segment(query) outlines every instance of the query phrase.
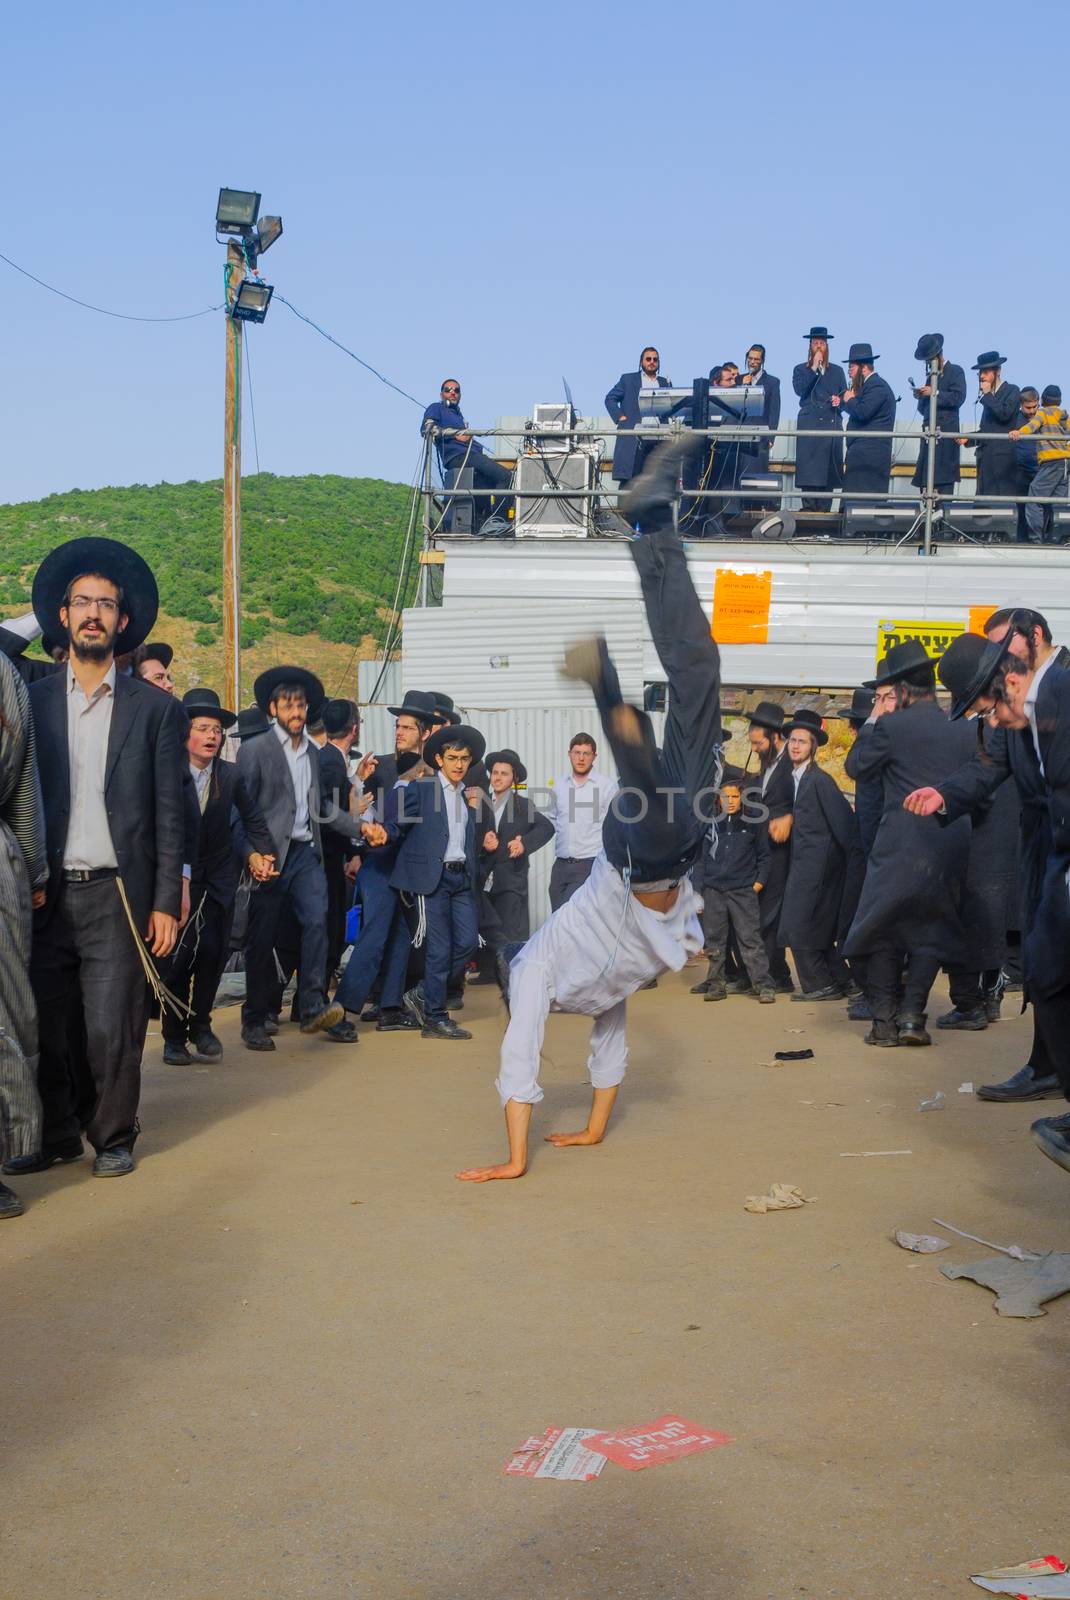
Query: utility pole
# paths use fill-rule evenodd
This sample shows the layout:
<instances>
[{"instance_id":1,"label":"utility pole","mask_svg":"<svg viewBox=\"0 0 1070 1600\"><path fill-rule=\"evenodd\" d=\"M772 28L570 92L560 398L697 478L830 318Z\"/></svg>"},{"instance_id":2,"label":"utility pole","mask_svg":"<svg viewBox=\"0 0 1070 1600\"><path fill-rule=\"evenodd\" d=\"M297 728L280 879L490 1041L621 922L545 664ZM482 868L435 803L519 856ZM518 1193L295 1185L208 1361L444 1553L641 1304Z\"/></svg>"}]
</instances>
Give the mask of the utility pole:
<instances>
[{"instance_id":1,"label":"utility pole","mask_svg":"<svg viewBox=\"0 0 1070 1600\"><path fill-rule=\"evenodd\" d=\"M242 323L231 314L239 287L245 275L245 262L241 245L233 240L228 243L227 259L225 332L226 342L225 375L223 506L223 622L225 702L236 711L241 708L240 626L241 458L241 353Z\"/></svg>"}]
</instances>

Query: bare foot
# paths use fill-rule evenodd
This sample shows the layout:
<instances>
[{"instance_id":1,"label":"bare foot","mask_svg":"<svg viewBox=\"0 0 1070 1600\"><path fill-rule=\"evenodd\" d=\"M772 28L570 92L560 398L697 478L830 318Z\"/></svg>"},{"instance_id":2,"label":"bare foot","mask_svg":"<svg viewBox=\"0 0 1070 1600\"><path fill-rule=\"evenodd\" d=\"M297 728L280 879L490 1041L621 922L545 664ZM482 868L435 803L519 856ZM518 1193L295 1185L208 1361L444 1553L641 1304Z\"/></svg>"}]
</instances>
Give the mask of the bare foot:
<instances>
[{"instance_id":1,"label":"bare foot","mask_svg":"<svg viewBox=\"0 0 1070 1600\"><path fill-rule=\"evenodd\" d=\"M545 1137L545 1142L549 1142L560 1148L570 1146L592 1146L602 1142L603 1135L594 1133L587 1129L573 1133L553 1133Z\"/></svg>"},{"instance_id":2,"label":"bare foot","mask_svg":"<svg viewBox=\"0 0 1070 1600\"><path fill-rule=\"evenodd\" d=\"M522 1177L526 1170L525 1166L510 1162L504 1164L478 1169L468 1169L455 1174L456 1178L462 1181L478 1183L501 1179L514 1179Z\"/></svg>"}]
</instances>

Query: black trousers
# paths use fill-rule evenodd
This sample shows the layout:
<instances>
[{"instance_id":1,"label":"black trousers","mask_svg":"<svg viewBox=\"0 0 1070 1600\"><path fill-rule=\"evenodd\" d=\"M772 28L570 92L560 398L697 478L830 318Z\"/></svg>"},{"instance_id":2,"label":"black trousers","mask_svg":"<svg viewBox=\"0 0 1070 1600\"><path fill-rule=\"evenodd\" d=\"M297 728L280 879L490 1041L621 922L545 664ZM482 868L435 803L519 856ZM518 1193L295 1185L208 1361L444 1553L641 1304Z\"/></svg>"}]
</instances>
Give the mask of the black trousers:
<instances>
[{"instance_id":1,"label":"black trousers","mask_svg":"<svg viewBox=\"0 0 1070 1600\"><path fill-rule=\"evenodd\" d=\"M904 952L890 947L879 947L868 955L866 974L867 993L875 1020L894 1022L897 1016L920 1017L926 1013L929 994L940 967L938 958L922 952L912 952L907 957L904 971Z\"/></svg>"},{"instance_id":2,"label":"black trousers","mask_svg":"<svg viewBox=\"0 0 1070 1600\"><path fill-rule=\"evenodd\" d=\"M565 858L557 857L554 862L550 877L549 892L551 910L555 911L568 901L578 888L587 881L593 867L594 858Z\"/></svg>"},{"instance_id":3,"label":"black trousers","mask_svg":"<svg viewBox=\"0 0 1070 1600\"><path fill-rule=\"evenodd\" d=\"M726 954L730 933L734 938L736 950L752 985L757 988L768 987L771 981L759 926L758 896L750 885L734 889L723 889L706 886L702 890L704 905L702 918L706 952L710 965L709 977L719 981L724 979Z\"/></svg>"},{"instance_id":4,"label":"black trousers","mask_svg":"<svg viewBox=\"0 0 1070 1600\"><path fill-rule=\"evenodd\" d=\"M1036 1040L1041 1044L1042 1066L1036 1066L1035 1048L1033 1059L1036 1071L1045 1075L1053 1074L1057 1077L1064 1096L1070 1101L1070 989L1065 989L1054 996L1045 999L1033 998Z\"/></svg>"},{"instance_id":5,"label":"black trousers","mask_svg":"<svg viewBox=\"0 0 1070 1600\"><path fill-rule=\"evenodd\" d=\"M330 855L325 858L324 865L327 893L327 938L326 979L328 985L338 969L342 952L345 947L345 929L350 900L350 885L345 875L345 858Z\"/></svg>"},{"instance_id":6,"label":"black trousers","mask_svg":"<svg viewBox=\"0 0 1070 1600\"><path fill-rule=\"evenodd\" d=\"M87 883L64 883L46 925L34 931L30 975L38 1010L40 1039L39 1087L44 1111L43 1144L49 1146L78 1137L83 1129L96 1152L117 1147L131 1148L136 1140L143 1051L149 1016L149 988L114 876ZM82 1098L91 1083L91 1100Z\"/></svg>"},{"instance_id":7,"label":"black trousers","mask_svg":"<svg viewBox=\"0 0 1070 1600\"><path fill-rule=\"evenodd\" d=\"M1000 978L999 968L982 972L948 967L948 973L950 998L953 1006L963 1012L974 1011L984 1006L987 992L996 987Z\"/></svg>"},{"instance_id":8,"label":"black trousers","mask_svg":"<svg viewBox=\"0 0 1070 1600\"><path fill-rule=\"evenodd\" d=\"M834 945L824 949L791 947L801 990L809 992L833 986L844 987L850 979L845 963Z\"/></svg>"},{"instance_id":9,"label":"black trousers","mask_svg":"<svg viewBox=\"0 0 1070 1600\"><path fill-rule=\"evenodd\" d=\"M527 889L492 890L488 896L497 922L490 922L493 940L497 946L507 943L525 943L530 935L530 927Z\"/></svg>"},{"instance_id":10,"label":"black trousers","mask_svg":"<svg viewBox=\"0 0 1070 1600\"><path fill-rule=\"evenodd\" d=\"M292 840L279 878L258 886L251 895L246 952L247 999L243 1008L243 1022L248 1026L262 1024L278 1002L278 979L275 957L276 937L284 907L290 907L300 929L298 1008L302 1020L326 1008L327 912L327 892L323 869L311 843Z\"/></svg>"},{"instance_id":11,"label":"black trousers","mask_svg":"<svg viewBox=\"0 0 1070 1600\"><path fill-rule=\"evenodd\" d=\"M233 918L233 904L223 905L201 891L192 897L192 911L190 919L180 934L180 943L165 967L161 967L161 977L176 998L192 1007L190 1016L175 1013L170 1006L163 1007L162 1032L166 1041L180 1044L210 1029L215 997L229 951L230 930Z\"/></svg>"}]
</instances>

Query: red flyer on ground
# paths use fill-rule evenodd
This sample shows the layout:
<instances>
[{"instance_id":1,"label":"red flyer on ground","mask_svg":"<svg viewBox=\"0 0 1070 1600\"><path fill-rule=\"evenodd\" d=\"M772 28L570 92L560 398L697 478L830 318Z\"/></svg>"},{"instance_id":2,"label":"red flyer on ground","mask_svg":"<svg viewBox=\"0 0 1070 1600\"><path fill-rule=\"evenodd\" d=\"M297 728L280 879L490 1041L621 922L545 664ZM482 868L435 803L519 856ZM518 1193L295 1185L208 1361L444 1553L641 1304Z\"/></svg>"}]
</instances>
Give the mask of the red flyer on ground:
<instances>
[{"instance_id":1,"label":"red flyer on ground","mask_svg":"<svg viewBox=\"0 0 1070 1600\"><path fill-rule=\"evenodd\" d=\"M626 1469L639 1470L731 1442L726 1434L709 1430L673 1415L665 1415L650 1423L633 1428L616 1430L590 1436L584 1442L588 1449L599 1453Z\"/></svg>"},{"instance_id":2,"label":"red flyer on ground","mask_svg":"<svg viewBox=\"0 0 1070 1600\"><path fill-rule=\"evenodd\" d=\"M586 1440L598 1430L591 1429L550 1427L542 1437L531 1437L516 1450L504 1469L506 1475L576 1481L589 1481L597 1477L605 1466L605 1456L588 1449Z\"/></svg>"}]
</instances>

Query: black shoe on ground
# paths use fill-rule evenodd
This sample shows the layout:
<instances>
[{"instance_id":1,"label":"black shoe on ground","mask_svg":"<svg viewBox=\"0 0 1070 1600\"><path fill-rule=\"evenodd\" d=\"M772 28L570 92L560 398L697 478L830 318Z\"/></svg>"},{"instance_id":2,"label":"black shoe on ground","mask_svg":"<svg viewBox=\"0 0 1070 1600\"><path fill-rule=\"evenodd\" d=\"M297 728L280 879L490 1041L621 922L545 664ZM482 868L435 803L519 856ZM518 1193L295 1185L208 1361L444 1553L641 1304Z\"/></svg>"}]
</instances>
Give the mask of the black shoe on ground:
<instances>
[{"instance_id":1,"label":"black shoe on ground","mask_svg":"<svg viewBox=\"0 0 1070 1600\"><path fill-rule=\"evenodd\" d=\"M192 1065L193 1059L183 1043L165 1040L163 1050L163 1064L171 1066L181 1066Z\"/></svg>"},{"instance_id":2,"label":"black shoe on ground","mask_svg":"<svg viewBox=\"0 0 1070 1600\"><path fill-rule=\"evenodd\" d=\"M859 998L853 999L849 1002L846 1013L848 1020L859 1022L874 1020L871 1005L868 999L864 995Z\"/></svg>"},{"instance_id":3,"label":"black shoe on ground","mask_svg":"<svg viewBox=\"0 0 1070 1600\"><path fill-rule=\"evenodd\" d=\"M454 991L450 991L447 995L447 1008L450 1012L464 1010L464 989Z\"/></svg>"},{"instance_id":4,"label":"black shoe on ground","mask_svg":"<svg viewBox=\"0 0 1070 1600\"><path fill-rule=\"evenodd\" d=\"M776 990L771 986L763 986L757 992L757 998L760 1004L773 1004L776 1000Z\"/></svg>"},{"instance_id":5,"label":"black shoe on ground","mask_svg":"<svg viewBox=\"0 0 1070 1600\"><path fill-rule=\"evenodd\" d=\"M691 986L690 991L691 994L700 994L704 995L708 990L709 986L709 979L705 979L695 985Z\"/></svg>"},{"instance_id":6,"label":"black shoe on ground","mask_svg":"<svg viewBox=\"0 0 1070 1600\"><path fill-rule=\"evenodd\" d=\"M471 1040L472 1034L468 1031L461 1028L449 1018L442 1022L428 1021L423 1024L421 1032L422 1037L449 1040Z\"/></svg>"},{"instance_id":7,"label":"black shoe on ground","mask_svg":"<svg viewBox=\"0 0 1070 1600\"><path fill-rule=\"evenodd\" d=\"M223 1048L221 1042L214 1034L211 1029L207 1028L194 1034L189 1041L189 1046L196 1060L212 1062L220 1060L223 1054Z\"/></svg>"},{"instance_id":8,"label":"black shoe on ground","mask_svg":"<svg viewBox=\"0 0 1070 1600\"><path fill-rule=\"evenodd\" d=\"M16 1217L23 1214L25 1208L23 1203L15 1193L4 1184L0 1182L0 1220Z\"/></svg>"},{"instance_id":9,"label":"black shoe on ground","mask_svg":"<svg viewBox=\"0 0 1070 1600\"><path fill-rule=\"evenodd\" d=\"M364 1022L376 1022L380 1015L380 1006L373 1004L369 1004L365 1006L360 1015L360 1020Z\"/></svg>"},{"instance_id":10,"label":"black shoe on ground","mask_svg":"<svg viewBox=\"0 0 1070 1600\"><path fill-rule=\"evenodd\" d=\"M264 1025L242 1026L241 1035L243 1042L249 1050L265 1052L274 1051L276 1047L274 1041L269 1035Z\"/></svg>"},{"instance_id":11,"label":"black shoe on ground","mask_svg":"<svg viewBox=\"0 0 1070 1600\"><path fill-rule=\"evenodd\" d=\"M937 1027L941 1029L951 1029L965 1031L982 1031L988 1027L988 1018L984 1007L978 1007L965 1012L956 1007L937 1018Z\"/></svg>"},{"instance_id":12,"label":"black shoe on ground","mask_svg":"<svg viewBox=\"0 0 1070 1600\"><path fill-rule=\"evenodd\" d=\"M883 1047L897 1047L899 1043L899 1033L895 1022L881 1021L874 1019L869 1032L865 1037L864 1042L868 1045Z\"/></svg>"},{"instance_id":13,"label":"black shoe on ground","mask_svg":"<svg viewBox=\"0 0 1070 1600\"><path fill-rule=\"evenodd\" d=\"M977 1097L987 1101L1000 1102L1017 1102L1050 1098L1060 1098L1063 1093L1056 1075L1038 1076L1033 1066L1028 1063L1001 1084L981 1085L976 1091Z\"/></svg>"},{"instance_id":14,"label":"black shoe on ground","mask_svg":"<svg viewBox=\"0 0 1070 1600\"><path fill-rule=\"evenodd\" d=\"M774 985L775 989L778 994L793 994L795 991L793 980L789 977L775 980Z\"/></svg>"},{"instance_id":15,"label":"black shoe on ground","mask_svg":"<svg viewBox=\"0 0 1070 1600\"><path fill-rule=\"evenodd\" d=\"M918 1047L931 1045L931 1038L925 1027L925 1016L908 1016L900 1018L898 1026L899 1030L898 1036L900 1045L913 1046Z\"/></svg>"},{"instance_id":16,"label":"black shoe on ground","mask_svg":"<svg viewBox=\"0 0 1070 1600\"><path fill-rule=\"evenodd\" d=\"M805 1003L824 1001L842 1000L845 996L843 990L837 985L830 985L814 991L801 991L792 993L792 1000Z\"/></svg>"},{"instance_id":17,"label":"black shoe on ground","mask_svg":"<svg viewBox=\"0 0 1070 1600\"><path fill-rule=\"evenodd\" d=\"M410 1015L414 1017L422 1028L426 1022L426 1015L423 996L418 985L404 992L403 1005Z\"/></svg>"},{"instance_id":18,"label":"black shoe on ground","mask_svg":"<svg viewBox=\"0 0 1070 1600\"><path fill-rule=\"evenodd\" d=\"M270 1036L274 1036L279 1032L280 1026L280 1020L278 1014L269 1014L263 1025L264 1032Z\"/></svg>"},{"instance_id":19,"label":"black shoe on ground","mask_svg":"<svg viewBox=\"0 0 1070 1600\"><path fill-rule=\"evenodd\" d=\"M135 1162L131 1151L124 1147L114 1147L101 1152L96 1156L93 1167L93 1177L110 1177L130 1174L135 1170Z\"/></svg>"},{"instance_id":20,"label":"black shoe on ground","mask_svg":"<svg viewBox=\"0 0 1070 1600\"><path fill-rule=\"evenodd\" d=\"M998 993L990 992L985 994L984 1005L985 1015L989 1023L994 1023L1000 1021L1002 998L1002 990Z\"/></svg>"},{"instance_id":21,"label":"black shoe on ground","mask_svg":"<svg viewBox=\"0 0 1070 1600\"><path fill-rule=\"evenodd\" d=\"M310 1035L331 1029L344 1020L345 1015L344 1008L335 1001L327 1005L320 1011L309 1016L301 1021L300 1026L301 1033Z\"/></svg>"},{"instance_id":22,"label":"black shoe on ground","mask_svg":"<svg viewBox=\"0 0 1070 1600\"><path fill-rule=\"evenodd\" d=\"M376 1025L376 1031L392 1032L397 1031L417 1031L421 1025L416 1018L403 1008L384 1008L379 1010Z\"/></svg>"},{"instance_id":23,"label":"black shoe on ground","mask_svg":"<svg viewBox=\"0 0 1070 1600\"><path fill-rule=\"evenodd\" d=\"M711 982L707 987L704 998L706 1002L711 1002L724 1000L727 996L727 987L725 983L721 982Z\"/></svg>"},{"instance_id":24,"label":"black shoe on ground","mask_svg":"<svg viewBox=\"0 0 1070 1600\"><path fill-rule=\"evenodd\" d=\"M343 1017L343 1020L323 1030L323 1036L333 1042L346 1043L358 1043L359 1036L354 1024Z\"/></svg>"},{"instance_id":25,"label":"black shoe on ground","mask_svg":"<svg viewBox=\"0 0 1070 1600\"><path fill-rule=\"evenodd\" d=\"M864 998L864 992L860 985L852 980L845 986L845 995L849 1002Z\"/></svg>"},{"instance_id":26,"label":"black shoe on ground","mask_svg":"<svg viewBox=\"0 0 1070 1600\"><path fill-rule=\"evenodd\" d=\"M1040 1119L1032 1124L1031 1131L1033 1138L1044 1154L1065 1170L1070 1171L1070 1113L1057 1117Z\"/></svg>"},{"instance_id":27,"label":"black shoe on ground","mask_svg":"<svg viewBox=\"0 0 1070 1600\"><path fill-rule=\"evenodd\" d=\"M85 1152L81 1137L64 1141L54 1146L46 1146L40 1151L23 1156L13 1157L3 1163L2 1170L5 1174L21 1176L45 1172L57 1163L68 1164L81 1160Z\"/></svg>"},{"instance_id":28,"label":"black shoe on ground","mask_svg":"<svg viewBox=\"0 0 1070 1600\"><path fill-rule=\"evenodd\" d=\"M728 995L749 995L754 993L754 987L750 980L746 978L737 977L726 981L725 986Z\"/></svg>"}]
</instances>

